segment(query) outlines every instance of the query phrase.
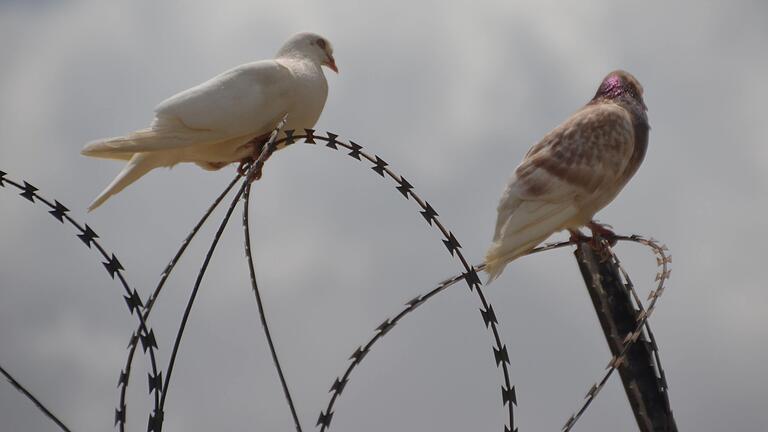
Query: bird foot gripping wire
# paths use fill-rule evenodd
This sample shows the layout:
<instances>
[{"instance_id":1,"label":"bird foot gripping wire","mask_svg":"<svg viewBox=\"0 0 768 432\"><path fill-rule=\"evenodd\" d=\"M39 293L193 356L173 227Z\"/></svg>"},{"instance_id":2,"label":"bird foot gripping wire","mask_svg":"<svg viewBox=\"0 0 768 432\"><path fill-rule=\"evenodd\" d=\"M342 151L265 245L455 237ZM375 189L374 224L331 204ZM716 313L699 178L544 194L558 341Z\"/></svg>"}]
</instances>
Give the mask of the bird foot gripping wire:
<instances>
[{"instance_id":1,"label":"bird foot gripping wire","mask_svg":"<svg viewBox=\"0 0 768 432\"><path fill-rule=\"evenodd\" d=\"M237 169L238 174L243 177L247 177L251 167L254 163L254 158L249 157L240 161L239 165ZM251 175L250 180L251 183L260 179L262 175L262 170L258 170L258 172L255 172Z\"/></svg>"},{"instance_id":2,"label":"bird foot gripping wire","mask_svg":"<svg viewBox=\"0 0 768 432\"><path fill-rule=\"evenodd\" d=\"M599 223L593 220L586 225L592 233L592 236L586 236L578 230L570 230L570 242L574 244L587 243L594 251L599 253L603 262L611 257L609 247L614 247L618 241L618 237L612 229L613 227L609 225Z\"/></svg>"},{"instance_id":3,"label":"bird foot gripping wire","mask_svg":"<svg viewBox=\"0 0 768 432\"><path fill-rule=\"evenodd\" d=\"M279 134L283 129L287 121L288 114L285 114L281 120L275 127L271 133L255 137L247 144L253 146L253 152L252 156L241 160L237 169L238 174L248 179L251 183L258 180L262 177L263 167L266 162L278 148L276 142Z\"/></svg>"}]
</instances>

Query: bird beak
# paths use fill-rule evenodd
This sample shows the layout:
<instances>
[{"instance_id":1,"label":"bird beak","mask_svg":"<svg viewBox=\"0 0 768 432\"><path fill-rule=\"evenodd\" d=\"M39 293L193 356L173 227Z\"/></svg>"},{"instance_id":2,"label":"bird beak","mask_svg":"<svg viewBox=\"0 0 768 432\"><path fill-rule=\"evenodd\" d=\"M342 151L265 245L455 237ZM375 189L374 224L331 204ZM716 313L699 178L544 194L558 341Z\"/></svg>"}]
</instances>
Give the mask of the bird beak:
<instances>
[{"instance_id":1,"label":"bird beak","mask_svg":"<svg viewBox=\"0 0 768 432\"><path fill-rule=\"evenodd\" d=\"M327 55L327 59L323 64L325 65L338 74L339 72L337 67L335 61L334 57L330 54Z\"/></svg>"}]
</instances>

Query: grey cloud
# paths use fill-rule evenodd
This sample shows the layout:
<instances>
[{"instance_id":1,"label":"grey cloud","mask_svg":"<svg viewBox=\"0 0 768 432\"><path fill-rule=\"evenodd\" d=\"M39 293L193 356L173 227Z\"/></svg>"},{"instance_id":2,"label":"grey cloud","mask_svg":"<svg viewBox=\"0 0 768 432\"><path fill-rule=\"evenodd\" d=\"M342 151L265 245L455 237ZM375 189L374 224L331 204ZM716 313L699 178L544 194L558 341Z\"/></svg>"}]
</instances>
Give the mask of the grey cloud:
<instances>
[{"instance_id":1,"label":"grey cloud","mask_svg":"<svg viewBox=\"0 0 768 432\"><path fill-rule=\"evenodd\" d=\"M437 210L462 243L469 259L479 261L490 239L496 202L506 179L529 146L588 99L604 74L618 66L633 71L645 87L653 130L647 161L619 198L597 216L623 232L651 234L669 244L674 257L672 280L653 322L670 383L673 407L681 429L752 431L767 428L768 383L761 370L767 359L764 305L768 304L762 273L768 167L762 116L768 85L763 2L645 4L530 2L461 3L253 2L101 2L85 0L31 8L12 2L1 5L0 50L5 61L0 74L0 168L70 206L75 217L91 224L125 265L130 283L146 296L183 237L234 172L208 173L187 165L151 173L92 215L83 208L120 168L118 163L85 159L77 153L85 141L143 127L159 100L239 63L270 56L285 36L305 28L325 34L333 41L341 74L330 78L330 97L319 126L361 143L397 168ZM324 149L298 146L277 154L254 189L252 209L256 264L274 334L306 430L311 429L350 353L407 300L459 269L413 206L367 167ZM96 257L47 214L0 189L0 347L0 360L78 431L111 428L118 374L133 321L125 312L117 285L106 278ZM333 430L500 430L504 421L489 341L471 294L459 286L431 302L392 331L357 370L338 405ZM290 420L263 338L247 278L239 220L234 220L217 251L192 315L169 397L166 430L290 430ZM606 363L609 355L570 254L563 250L515 262L488 292L501 321L520 403L518 421L521 430L559 429ZM190 248L153 316L163 366L189 290L215 227L209 226ZM631 430L634 420L615 379L583 419L579 430ZM53 430L10 385L0 385L0 417L8 430ZM147 417L145 359L138 358L129 408L129 430L143 428ZM619 251L639 287L649 287L655 270L651 256L639 249L623 245Z\"/></svg>"}]
</instances>

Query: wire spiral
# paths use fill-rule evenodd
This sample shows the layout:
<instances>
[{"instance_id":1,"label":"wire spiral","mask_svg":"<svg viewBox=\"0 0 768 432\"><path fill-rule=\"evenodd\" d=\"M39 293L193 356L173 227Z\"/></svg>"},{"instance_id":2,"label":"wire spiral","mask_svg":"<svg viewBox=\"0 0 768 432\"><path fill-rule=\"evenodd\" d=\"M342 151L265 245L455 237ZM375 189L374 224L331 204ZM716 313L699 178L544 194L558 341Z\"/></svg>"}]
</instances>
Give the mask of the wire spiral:
<instances>
[{"instance_id":1,"label":"wire spiral","mask_svg":"<svg viewBox=\"0 0 768 432\"><path fill-rule=\"evenodd\" d=\"M324 432L330 427L336 402L349 382L353 370L360 364L376 343L407 315L444 290L462 280L479 299L481 316L493 339L493 354L496 366L502 370L502 406L506 408L509 426L504 426L505 432L518 431L514 424L514 408L517 403L515 387L510 384L509 353L501 338L498 319L482 288L478 273L484 269L484 265L471 266L461 252L461 246L455 235L442 224L435 209L415 192L414 188L403 176L396 174L382 158L367 153L354 141L344 142L335 134L318 135L310 128L298 134L288 129L278 138L283 119L256 161L249 165L244 179L239 175L235 177L207 210L182 243L176 254L167 265L155 289L145 303L135 289L131 290L123 274L124 269L114 254L109 254L96 240L99 236L87 225L81 225L68 215L69 210L58 201L50 202L37 193L38 189L27 182L19 183L9 179L0 170L0 187L10 185L22 192L18 194L34 204L37 200L45 205L53 217L76 228L78 238L89 248L93 246L104 259L103 265L112 279L117 278L124 290L124 298L130 314L136 315L139 324L130 339L127 360L118 380L119 404L115 411L115 423L121 432L125 431L127 402L126 393L130 380L133 359L139 343L150 360L149 390L154 402L147 426L148 431L161 432L164 416L163 411L179 346L194 300L219 239L239 201L244 200L243 221L246 256L248 260L250 278L263 326L293 419L297 431L301 432L301 425L271 338L257 284L251 252L248 211L250 192L250 178L260 172L267 158L276 150L302 141L311 145L322 143L325 148L345 151L347 156L361 162L368 162L375 173L394 182L396 190L406 199L415 202L428 225L440 233L442 242L452 257L456 258L463 269L462 273L443 281L431 290L408 301L400 312L382 322L368 341L354 350L343 374L335 379L330 389L331 397L315 424ZM242 183L217 231L200 270L181 322L164 380L155 358L157 343L154 333L146 324L152 309L171 273L191 242L212 213L241 179ZM613 357L601 379L590 388L582 405L563 426L563 431L570 431L595 398L614 371L620 366L627 351L638 339L648 342L653 352L657 372L665 390L667 386L656 342L648 321L655 309L670 274L671 257L666 254L666 247L653 240L634 235L616 237L618 241L638 243L650 248L656 256L660 270L656 278L656 286L647 299L651 302L645 308L619 258L605 244L608 256L618 267L639 311L639 318L633 332L628 335L619 354ZM0 366L0 372L62 430L71 431L61 421L4 369ZM552 250L574 244L568 241L539 246L528 254Z\"/></svg>"},{"instance_id":2,"label":"wire spiral","mask_svg":"<svg viewBox=\"0 0 768 432\"><path fill-rule=\"evenodd\" d=\"M145 354L149 356L151 369L148 377L149 385L149 393L154 395L153 404L153 412L149 417L150 431L161 432L156 426L158 418L160 400L159 387L156 385L161 376L157 366L155 351L157 347L156 337L153 330L148 327L141 311L144 307L144 303L136 289L131 289L123 273L124 268L115 255L107 252L98 241L99 235L94 232L90 226L77 222L68 214L70 210L55 199L53 203L38 193L38 188L25 181L21 184L7 178L5 172L0 171L0 188L8 184L21 191L19 195L32 203L40 202L48 208L48 213L61 223L69 224L78 231L77 238L90 249L95 248L104 260L102 264L112 280L117 278L124 291L123 298L130 314L136 316L138 321L138 331L133 333L132 338L137 345L140 340ZM125 423L126 405L122 403L115 411L115 424ZM127 385L131 369L124 369L120 374L118 381L118 386L123 387ZM49 411L45 413L61 427L60 420L52 418Z\"/></svg>"}]
</instances>

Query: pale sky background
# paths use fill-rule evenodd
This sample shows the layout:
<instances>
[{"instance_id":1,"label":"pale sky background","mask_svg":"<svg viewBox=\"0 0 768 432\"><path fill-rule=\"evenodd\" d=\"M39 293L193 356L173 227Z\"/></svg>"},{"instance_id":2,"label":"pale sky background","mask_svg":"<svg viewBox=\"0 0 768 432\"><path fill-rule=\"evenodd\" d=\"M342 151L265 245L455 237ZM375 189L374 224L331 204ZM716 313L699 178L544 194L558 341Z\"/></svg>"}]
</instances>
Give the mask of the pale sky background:
<instances>
[{"instance_id":1,"label":"pale sky background","mask_svg":"<svg viewBox=\"0 0 768 432\"><path fill-rule=\"evenodd\" d=\"M157 102L235 65L271 56L288 36L303 29L319 32L332 40L341 75L329 74L329 99L317 128L357 141L390 163L435 207L474 263L480 262L492 234L497 200L509 175L528 148L591 97L604 74L619 67L633 72L644 86L652 129L647 159L620 197L597 216L620 232L651 235L666 242L674 255L672 280L652 320L670 386L671 401L680 431L768 431L768 332L765 251L768 180L765 103L768 98L768 4L764 2L570 2L536 1L411 2L187 1L0 1L0 169L70 206L73 217L91 225L123 263L129 283L145 297L198 217L233 175L232 167L213 174L189 165L152 172L90 215L84 208L121 168L121 163L83 158L78 152L85 142L147 126ZM366 167L325 149L298 146L276 154L253 190L254 246L257 271L274 336L306 431L312 431L334 378L343 372L350 353L405 302L460 269L410 203ZM0 362L76 431L110 431L117 399L116 383L135 320L126 313L119 285L109 280L96 255L44 211L3 188L0 197ZM338 401L331 431L502 431L505 418L489 338L478 312L478 300L459 285L410 315L374 347ZM166 409L165 431L289 431L293 428L258 320L243 254L239 210L213 259L185 335ZM487 291L499 317L518 395L517 424L521 431L558 431L609 360L609 352L569 250L518 260ZM152 314L163 372L187 296L215 227L211 224L191 247ZM634 421L616 376L576 427L578 431L634 431ZM6 382L0 382L0 431L54 431L59 430ZM137 357L129 406L128 431L146 430L146 358ZM655 271L653 257L640 247L623 245L616 249L643 293L651 287Z\"/></svg>"}]
</instances>

